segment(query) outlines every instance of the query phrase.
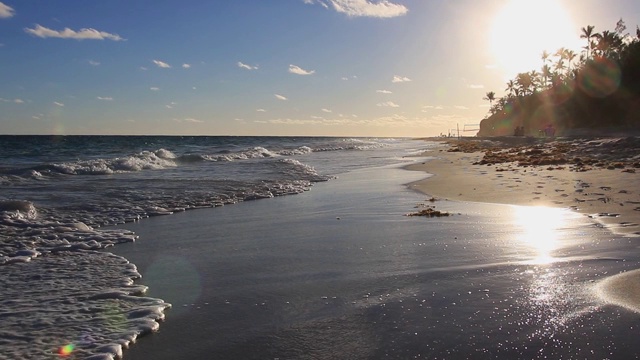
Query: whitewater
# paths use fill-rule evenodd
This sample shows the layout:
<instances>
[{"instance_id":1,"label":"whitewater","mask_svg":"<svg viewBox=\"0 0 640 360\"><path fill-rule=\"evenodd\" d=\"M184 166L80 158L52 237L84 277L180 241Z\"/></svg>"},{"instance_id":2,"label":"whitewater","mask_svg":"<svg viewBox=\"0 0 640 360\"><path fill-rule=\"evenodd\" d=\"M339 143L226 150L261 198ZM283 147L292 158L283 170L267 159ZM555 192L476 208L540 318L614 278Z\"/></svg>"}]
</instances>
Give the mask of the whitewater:
<instances>
[{"instance_id":1,"label":"whitewater","mask_svg":"<svg viewBox=\"0 0 640 360\"><path fill-rule=\"evenodd\" d=\"M250 137L76 136L0 136L0 285L3 290L0 296L0 359L41 359L72 354L78 359L112 359L122 357L122 352L140 336L158 330L165 312L171 305L163 300L145 296L147 289L134 263L108 252L111 247L137 240L137 235L129 230L118 229L117 225L193 209L229 205L240 202L308 192L315 182L327 181L348 170L404 162L407 155L417 154L433 144L402 139Z\"/></svg>"}]
</instances>

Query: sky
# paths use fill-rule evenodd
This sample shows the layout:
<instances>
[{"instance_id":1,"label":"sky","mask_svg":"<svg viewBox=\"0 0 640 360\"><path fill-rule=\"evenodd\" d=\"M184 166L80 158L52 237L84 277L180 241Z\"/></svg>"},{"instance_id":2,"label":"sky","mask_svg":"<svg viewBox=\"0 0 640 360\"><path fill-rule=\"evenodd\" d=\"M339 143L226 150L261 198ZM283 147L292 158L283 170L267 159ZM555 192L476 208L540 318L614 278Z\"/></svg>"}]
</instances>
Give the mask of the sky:
<instances>
[{"instance_id":1,"label":"sky","mask_svg":"<svg viewBox=\"0 0 640 360\"><path fill-rule=\"evenodd\" d=\"M579 51L584 41L579 38L581 26L594 25L596 31L613 30L621 17L633 34L640 16L640 0L309 0L0 0L0 134L204 135L347 136L406 137L437 136L458 129L473 131L488 112L489 104L483 98L489 90L504 96L505 83L519 72L540 69L542 50L554 51L561 46Z\"/></svg>"}]
</instances>

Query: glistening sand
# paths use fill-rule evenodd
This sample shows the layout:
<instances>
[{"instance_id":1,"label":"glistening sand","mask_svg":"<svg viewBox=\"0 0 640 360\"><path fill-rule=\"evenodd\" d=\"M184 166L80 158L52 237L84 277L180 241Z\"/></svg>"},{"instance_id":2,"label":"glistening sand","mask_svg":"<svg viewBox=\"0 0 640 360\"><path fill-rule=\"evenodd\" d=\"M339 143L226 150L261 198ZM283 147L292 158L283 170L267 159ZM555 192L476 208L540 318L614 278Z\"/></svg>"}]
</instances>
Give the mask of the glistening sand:
<instances>
[{"instance_id":1,"label":"glistening sand","mask_svg":"<svg viewBox=\"0 0 640 360\"><path fill-rule=\"evenodd\" d=\"M426 197L403 186L426 176L422 173L393 168L374 168L348 173L329 183L317 184L311 191L295 196L255 201L216 209L196 210L167 217L154 218L127 226L141 236L138 242L117 247L114 251L137 264L150 295L174 304L157 333L142 339L124 354L125 359L253 359L504 358L624 358L640 356L634 330L640 319L634 312L604 301L594 288L598 280L638 267L635 242L595 226L592 220L570 210L450 201L428 202ZM453 216L434 219L403 216L418 206L434 205L440 210L452 212Z\"/></svg>"}]
</instances>

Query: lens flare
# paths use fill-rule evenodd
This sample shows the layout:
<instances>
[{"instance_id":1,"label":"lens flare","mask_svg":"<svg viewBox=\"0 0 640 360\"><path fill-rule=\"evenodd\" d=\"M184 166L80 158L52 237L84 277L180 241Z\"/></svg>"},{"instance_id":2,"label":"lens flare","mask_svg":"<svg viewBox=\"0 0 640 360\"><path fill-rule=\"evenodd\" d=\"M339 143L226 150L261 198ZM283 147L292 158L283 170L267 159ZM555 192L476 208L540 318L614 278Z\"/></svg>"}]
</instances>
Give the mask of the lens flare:
<instances>
[{"instance_id":1,"label":"lens flare","mask_svg":"<svg viewBox=\"0 0 640 360\"><path fill-rule=\"evenodd\" d=\"M65 357L71 355L71 354L75 348L74 344L68 344L64 346L62 346L59 350L59 354L60 356Z\"/></svg>"},{"instance_id":2,"label":"lens flare","mask_svg":"<svg viewBox=\"0 0 640 360\"><path fill-rule=\"evenodd\" d=\"M597 58L587 64L581 72L578 80L578 84L583 91L590 96L593 97L603 98L611 94L617 90L620 85L621 77L621 69L615 61L605 58Z\"/></svg>"}]
</instances>

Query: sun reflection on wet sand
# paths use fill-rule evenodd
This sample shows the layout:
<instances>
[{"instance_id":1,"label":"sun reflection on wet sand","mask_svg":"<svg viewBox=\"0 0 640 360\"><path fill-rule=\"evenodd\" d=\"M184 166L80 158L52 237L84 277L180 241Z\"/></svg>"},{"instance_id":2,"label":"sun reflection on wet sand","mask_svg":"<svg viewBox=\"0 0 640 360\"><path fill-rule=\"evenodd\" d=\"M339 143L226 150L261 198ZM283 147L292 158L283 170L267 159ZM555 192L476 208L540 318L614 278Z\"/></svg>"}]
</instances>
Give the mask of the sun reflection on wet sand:
<instances>
[{"instance_id":1,"label":"sun reflection on wet sand","mask_svg":"<svg viewBox=\"0 0 640 360\"><path fill-rule=\"evenodd\" d=\"M549 264L557 261L553 256L553 252L559 248L559 244L558 231L566 224L566 210L539 206L540 207L514 206L514 214L516 226L520 227L522 231L518 236L518 240L526 246L532 253L533 258L530 263L537 264Z\"/></svg>"},{"instance_id":2,"label":"sun reflection on wet sand","mask_svg":"<svg viewBox=\"0 0 640 360\"><path fill-rule=\"evenodd\" d=\"M521 290L526 294L522 299L523 308L528 309L528 318L523 322L537 329L529 336L553 343L556 335L562 332L596 309L590 290L575 276L581 271L569 264L576 260L567 253L563 254L561 250L566 249L586 240L577 234L576 220L580 216L566 209L545 207L513 206L513 221L517 229L515 235L516 244L527 268L518 275L522 283Z\"/></svg>"}]
</instances>

